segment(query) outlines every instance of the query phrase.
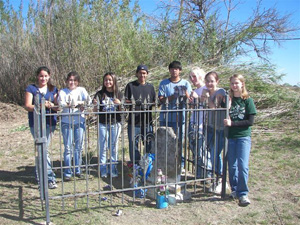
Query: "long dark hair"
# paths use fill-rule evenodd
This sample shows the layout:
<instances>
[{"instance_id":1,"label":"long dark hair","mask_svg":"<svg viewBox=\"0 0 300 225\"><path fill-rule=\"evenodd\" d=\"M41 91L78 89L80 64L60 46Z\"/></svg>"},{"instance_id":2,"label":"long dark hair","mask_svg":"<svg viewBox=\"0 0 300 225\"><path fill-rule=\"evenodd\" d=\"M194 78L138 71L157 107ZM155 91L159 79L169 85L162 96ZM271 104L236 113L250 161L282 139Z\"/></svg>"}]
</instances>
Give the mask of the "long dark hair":
<instances>
[{"instance_id":1,"label":"long dark hair","mask_svg":"<svg viewBox=\"0 0 300 225\"><path fill-rule=\"evenodd\" d=\"M41 73L39 72L44 71L48 73L50 77L48 81L47 86L49 90L49 91L53 91L54 90L54 86L51 81L51 73L49 68L45 66L43 66L39 67L36 71L36 77Z\"/></svg>"},{"instance_id":2,"label":"long dark hair","mask_svg":"<svg viewBox=\"0 0 300 225\"><path fill-rule=\"evenodd\" d=\"M104 74L102 82L103 82L102 85L102 90L105 91L106 91L106 88L104 84L104 80L106 76L111 76L113 80L113 92L115 97L119 96L118 95L118 87L116 75L112 72L108 72Z\"/></svg>"}]
</instances>

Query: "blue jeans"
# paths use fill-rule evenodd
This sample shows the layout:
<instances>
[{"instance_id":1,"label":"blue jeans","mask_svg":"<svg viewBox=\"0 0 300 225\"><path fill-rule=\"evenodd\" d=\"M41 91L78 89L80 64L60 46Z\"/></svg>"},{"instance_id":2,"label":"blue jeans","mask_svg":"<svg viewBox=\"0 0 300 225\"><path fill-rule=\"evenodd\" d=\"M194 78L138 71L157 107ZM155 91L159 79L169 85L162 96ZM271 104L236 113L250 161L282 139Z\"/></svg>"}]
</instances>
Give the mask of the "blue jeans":
<instances>
[{"instance_id":1,"label":"blue jeans","mask_svg":"<svg viewBox=\"0 0 300 225\"><path fill-rule=\"evenodd\" d=\"M48 153L50 142L51 142L51 138L55 130L56 126L49 126L47 125L46 129L47 145L46 143L47 151L47 166L48 182L53 181L55 181L55 178L56 176L52 169L51 162L49 155L49 151ZM37 157L36 159L35 172L36 178L38 178L37 167ZM34 127L30 127L30 131L33 137L34 137Z\"/></svg>"},{"instance_id":2,"label":"blue jeans","mask_svg":"<svg viewBox=\"0 0 300 225\"><path fill-rule=\"evenodd\" d=\"M131 125L128 125L128 135L129 145L130 161L134 163L137 163L141 158L141 153L139 152L138 145L140 140L142 141L145 146L145 140L146 142L146 153L150 153L151 151L151 146L152 142L151 141L151 137L153 137L153 129L152 125L147 125L146 127L142 126L134 126L134 128L133 130Z\"/></svg>"},{"instance_id":3,"label":"blue jeans","mask_svg":"<svg viewBox=\"0 0 300 225\"><path fill-rule=\"evenodd\" d=\"M215 174L221 176L223 167L222 154L221 154L224 147L224 130L216 130L216 139L215 141L214 129L210 127L208 127L207 139L208 145L207 143L210 152L210 156L212 167L215 172ZM216 140L216 144L215 142Z\"/></svg>"},{"instance_id":4,"label":"blue jeans","mask_svg":"<svg viewBox=\"0 0 300 225\"><path fill-rule=\"evenodd\" d=\"M85 123L72 124L66 123L61 123L61 129L63 138L64 146L64 166L68 168L64 168L64 176L66 177L70 177L73 175L74 167L73 168L71 164L72 158L73 155L73 161L74 159L73 165L75 165L75 174L80 174L81 172L82 154L83 134L85 130Z\"/></svg>"},{"instance_id":5,"label":"blue jeans","mask_svg":"<svg viewBox=\"0 0 300 225\"><path fill-rule=\"evenodd\" d=\"M117 170L115 162L117 162L118 158L118 140L121 130L121 125L120 123L110 124L105 124L99 123L99 146L100 150L99 152L100 170L101 176L103 176L107 174L108 167L107 164L107 151L110 150L110 154L109 154L111 158L110 162L112 163L112 168L111 166L112 172L113 174L117 175Z\"/></svg>"},{"instance_id":6,"label":"blue jeans","mask_svg":"<svg viewBox=\"0 0 300 225\"><path fill-rule=\"evenodd\" d=\"M252 137L249 136L245 137L229 139L228 140L228 152L227 156L228 158L228 162L229 180L231 188L232 191L236 191L238 197L240 197L244 195L247 195L249 190L247 185L248 179L249 164L249 160L251 145L251 138Z\"/></svg>"},{"instance_id":7,"label":"blue jeans","mask_svg":"<svg viewBox=\"0 0 300 225\"><path fill-rule=\"evenodd\" d=\"M210 173L211 167L212 169L210 158L210 153L209 151L205 151L205 138L202 132L197 126L193 124L189 124L189 130L188 134L189 142L189 147L193 153L194 163L195 167L197 163L196 174L196 179L208 177Z\"/></svg>"}]
</instances>

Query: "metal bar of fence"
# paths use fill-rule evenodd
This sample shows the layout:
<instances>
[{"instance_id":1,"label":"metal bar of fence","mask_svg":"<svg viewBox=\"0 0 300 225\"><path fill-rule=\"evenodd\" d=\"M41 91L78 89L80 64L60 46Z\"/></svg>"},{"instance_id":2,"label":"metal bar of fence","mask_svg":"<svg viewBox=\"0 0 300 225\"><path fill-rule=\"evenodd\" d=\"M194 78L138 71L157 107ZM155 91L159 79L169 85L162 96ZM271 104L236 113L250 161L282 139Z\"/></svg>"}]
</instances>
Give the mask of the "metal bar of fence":
<instances>
[{"instance_id":1,"label":"metal bar of fence","mask_svg":"<svg viewBox=\"0 0 300 225\"><path fill-rule=\"evenodd\" d=\"M41 103L41 131L42 145L42 149L41 153L42 153L43 170L42 172L44 188L45 203L46 213L46 221L48 225L50 222L50 216L49 201L48 186L47 159L48 149L47 142L46 123L46 116L43 116L46 114L45 107L45 99L43 96Z\"/></svg>"},{"instance_id":2,"label":"metal bar of fence","mask_svg":"<svg viewBox=\"0 0 300 225\"><path fill-rule=\"evenodd\" d=\"M228 144L228 127L225 127L224 132L224 137L225 137L224 141L224 145L223 162L223 172L222 185L222 189L221 196L223 199L225 198L226 190L227 171L227 162ZM227 93L226 98L226 117L224 118L229 118L229 96Z\"/></svg>"},{"instance_id":3,"label":"metal bar of fence","mask_svg":"<svg viewBox=\"0 0 300 225\"><path fill-rule=\"evenodd\" d=\"M50 222L49 196L48 191L48 179L47 156L48 152L47 140L46 123L45 98L39 99L39 95L36 95L34 111L34 129L35 145L37 149L38 153L38 158L36 166L37 168L37 176L40 192L42 207L45 203L46 217L46 223L49 224Z\"/></svg>"},{"instance_id":4,"label":"metal bar of fence","mask_svg":"<svg viewBox=\"0 0 300 225\"><path fill-rule=\"evenodd\" d=\"M40 194L40 196L42 208L43 209L44 192L43 191L43 183L41 183L40 177L41 175L40 174L42 170L42 164L38 162L42 162L41 157L40 151L41 153L40 146L37 144L36 139L37 141L40 137L41 122L40 121L41 117L40 116L40 102L39 95L36 95L35 98L34 117L34 130L35 150L35 175L38 183Z\"/></svg>"},{"instance_id":5,"label":"metal bar of fence","mask_svg":"<svg viewBox=\"0 0 300 225\"><path fill-rule=\"evenodd\" d=\"M122 114L121 115L121 135L122 145L121 150L122 155L121 162L121 188L123 189L125 187L124 178L124 171L125 153L125 138L124 131L125 117L124 113ZM123 98L122 97L121 107L121 111L125 111L124 102L125 104L125 99ZM122 204L124 204L124 192L122 192Z\"/></svg>"},{"instance_id":6,"label":"metal bar of fence","mask_svg":"<svg viewBox=\"0 0 300 225\"><path fill-rule=\"evenodd\" d=\"M165 184L155 185L151 185L135 187L119 189L115 189L104 191L106 190L97 192L93 191L83 193L69 194L59 195L53 196L49 196L49 199L54 200L59 199L72 198L77 197L92 196L90 195L108 194L119 193L130 192L144 188L144 189L157 188L161 186L165 186L178 185L183 184L183 185L192 183L196 183L195 182L194 180L185 180L187 181L170 182ZM214 178L210 178L207 180L211 180Z\"/></svg>"},{"instance_id":7,"label":"metal bar of fence","mask_svg":"<svg viewBox=\"0 0 300 225\"><path fill-rule=\"evenodd\" d=\"M88 128L87 130L87 124L86 126L87 121L89 124L89 117L87 117L87 120L84 126L85 126L84 131L84 143L81 144L84 144L85 156L85 168L86 174L85 178L86 182L86 190L89 190L89 172L88 163L89 157L88 152L88 148L89 144L88 146L89 134L89 130ZM89 196L87 196L87 206L89 209ZM82 169L81 172L82 174ZM88 127L89 129L89 125Z\"/></svg>"}]
</instances>

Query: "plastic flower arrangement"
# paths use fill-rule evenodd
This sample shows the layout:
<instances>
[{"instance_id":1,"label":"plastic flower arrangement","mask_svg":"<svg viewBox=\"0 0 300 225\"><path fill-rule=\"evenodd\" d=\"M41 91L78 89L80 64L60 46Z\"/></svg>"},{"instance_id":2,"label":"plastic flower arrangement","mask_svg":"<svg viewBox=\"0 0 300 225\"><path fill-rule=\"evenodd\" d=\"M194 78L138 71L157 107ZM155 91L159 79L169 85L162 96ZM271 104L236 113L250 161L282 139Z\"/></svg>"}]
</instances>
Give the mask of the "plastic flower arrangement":
<instances>
[{"instance_id":1,"label":"plastic flower arrangement","mask_svg":"<svg viewBox=\"0 0 300 225\"><path fill-rule=\"evenodd\" d=\"M143 173L142 169L139 165L135 164L132 164L129 174L128 174L131 179L130 180L130 184L132 184L134 186L140 184L142 180Z\"/></svg>"},{"instance_id":2,"label":"plastic flower arrangement","mask_svg":"<svg viewBox=\"0 0 300 225\"><path fill-rule=\"evenodd\" d=\"M156 184L159 185L157 189L157 194L161 196L168 196L169 194L169 189L167 185L166 184L166 176L164 175L163 174L161 169L158 169L157 174Z\"/></svg>"},{"instance_id":3,"label":"plastic flower arrangement","mask_svg":"<svg viewBox=\"0 0 300 225\"><path fill-rule=\"evenodd\" d=\"M132 187L139 187L143 186L144 180L146 181L152 169L153 165L154 158L154 154L145 154L139 162L139 165L130 163L127 164L128 170L129 168L129 172L128 174L130 178L130 183ZM144 198L147 191L147 189L136 189L135 192L136 196L140 198Z\"/></svg>"}]
</instances>

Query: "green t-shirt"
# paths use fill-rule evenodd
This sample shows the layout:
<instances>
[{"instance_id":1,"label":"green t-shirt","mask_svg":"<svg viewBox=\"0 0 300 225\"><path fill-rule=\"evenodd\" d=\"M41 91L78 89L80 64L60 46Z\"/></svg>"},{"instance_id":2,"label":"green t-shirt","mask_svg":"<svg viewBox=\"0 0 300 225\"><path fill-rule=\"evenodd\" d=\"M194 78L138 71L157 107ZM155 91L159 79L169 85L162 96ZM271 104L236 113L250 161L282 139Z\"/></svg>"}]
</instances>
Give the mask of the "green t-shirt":
<instances>
[{"instance_id":1,"label":"green t-shirt","mask_svg":"<svg viewBox=\"0 0 300 225\"><path fill-rule=\"evenodd\" d=\"M229 111L229 114L232 121L237 121L248 120L249 115L255 115L256 113L256 109L252 98L250 98L243 100L242 98L238 97L239 98L233 97L231 107ZM229 138L235 138L251 136L251 127L249 126L238 126L234 127L229 127L228 139Z\"/></svg>"}]
</instances>

